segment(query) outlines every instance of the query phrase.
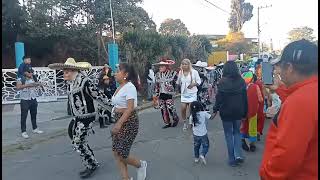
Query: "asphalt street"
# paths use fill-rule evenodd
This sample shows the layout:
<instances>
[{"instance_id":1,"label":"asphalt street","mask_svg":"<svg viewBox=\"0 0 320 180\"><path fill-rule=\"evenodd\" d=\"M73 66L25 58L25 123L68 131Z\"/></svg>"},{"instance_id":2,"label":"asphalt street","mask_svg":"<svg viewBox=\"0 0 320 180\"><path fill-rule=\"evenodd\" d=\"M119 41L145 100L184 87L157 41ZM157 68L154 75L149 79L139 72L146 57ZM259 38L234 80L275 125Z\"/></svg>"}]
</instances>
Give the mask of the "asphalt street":
<instances>
[{"instance_id":1,"label":"asphalt street","mask_svg":"<svg viewBox=\"0 0 320 180\"><path fill-rule=\"evenodd\" d=\"M221 120L218 115L214 120L209 122L208 130L208 134L210 142L210 148L207 157L207 166L193 163L193 140L191 131L183 132L181 122L176 128L160 129L163 125L159 111L151 108L139 112L140 126L139 133L131 150L131 154L148 162L147 177L148 180L256 180L260 179L258 173L260 163L263 150L264 140L262 136L262 141L257 143L257 151L253 153L244 152L245 156L245 163L239 167L232 168L227 165L227 152ZM76 180L80 179L78 172L83 169L78 152L73 151L70 141L65 133L59 136L53 137L45 141L34 144L28 148L18 149L8 152L2 154L2 176L4 180ZM89 143L101 165L93 177L89 178L93 180L120 180L119 172L112 155L110 133L110 128L102 129L96 126L95 133L89 137ZM136 179L136 171L133 167L129 167L129 174ZM265 132L268 127L269 121L266 121ZM179 113L179 104L177 101L178 110Z\"/></svg>"}]
</instances>

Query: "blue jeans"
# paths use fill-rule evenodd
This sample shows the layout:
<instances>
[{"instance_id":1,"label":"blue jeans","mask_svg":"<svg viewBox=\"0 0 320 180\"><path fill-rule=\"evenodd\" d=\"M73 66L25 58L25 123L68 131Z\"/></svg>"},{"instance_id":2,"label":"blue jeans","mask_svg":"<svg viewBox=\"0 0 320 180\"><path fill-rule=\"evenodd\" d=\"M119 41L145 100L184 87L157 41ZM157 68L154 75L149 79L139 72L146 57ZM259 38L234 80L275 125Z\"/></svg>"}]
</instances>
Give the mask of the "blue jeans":
<instances>
[{"instance_id":1,"label":"blue jeans","mask_svg":"<svg viewBox=\"0 0 320 180\"><path fill-rule=\"evenodd\" d=\"M209 140L207 134L203 136L198 136L194 135L194 154L195 158L199 158L199 153L201 145L202 145L202 150L201 155L203 155L205 157L208 152L209 146Z\"/></svg>"},{"instance_id":2,"label":"blue jeans","mask_svg":"<svg viewBox=\"0 0 320 180\"><path fill-rule=\"evenodd\" d=\"M241 148L241 139L240 128L241 120L234 120L232 121L222 121L225 137L228 151L229 163L230 164L236 163L235 162L236 158L241 158L243 159Z\"/></svg>"}]
</instances>

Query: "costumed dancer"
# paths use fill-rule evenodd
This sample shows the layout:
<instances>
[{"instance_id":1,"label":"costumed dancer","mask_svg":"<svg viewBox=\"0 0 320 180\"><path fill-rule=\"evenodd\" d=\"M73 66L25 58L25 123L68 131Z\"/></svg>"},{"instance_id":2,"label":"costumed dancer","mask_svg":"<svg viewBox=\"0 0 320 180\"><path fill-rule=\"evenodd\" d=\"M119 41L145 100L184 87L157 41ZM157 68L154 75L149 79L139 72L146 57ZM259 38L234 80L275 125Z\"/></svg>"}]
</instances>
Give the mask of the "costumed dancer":
<instances>
[{"instance_id":1,"label":"costumed dancer","mask_svg":"<svg viewBox=\"0 0 320 180\"><path fill-rule=\"evenodd\" d=\"M202 105L204 110L209 111L208 105L210 104L209 97L208 89L209 87L208 79L206 69L205 71L205 67L207 67L207 63L205 62L197 61L197 63L195 64L193 64L194 69L197 70L200 77L201 81L200 85L196 86L198 87L197 98L198 101L201 102Z\"/></svg>"},{"instance_id":2,"label":"costumed dancer","mask_svg":"<svg viewBox=\"0 0 320 180\"><path fill-rule=\"evenodd\" d=\"M178 122L179 122L179 118L177 114L173 98L173 96L175 93L175 85L177 77L177 72L172 70L171 70L170 66L176 63L172 60L162 60L158 63L152 65L157 66L159 66L159 71L156 73L155 78L155 86L153 100L154 98L154 104L156 108L160 108L163 120L165 124L163 128L173 127L177 126ZM172 122L171 124L170 116L171 116Z\"/></svg>"},{"instance_id":3,"label":"costumed dancer","mask_svg":"<svg viewBox=\"0 0 320 180\"><path fill-rule=\"evenodd\" d=\"M68 94L70 101L71 110L74 116L69 125L68 132L70 138L71 138L73 147L80 155L83 164L86 168L85 170L80 172L81 178L87 178L91 176L99 166L97 161L94 156L94 154L87 141L87 138L90 133L94 133L92 126L93 121L96 119L96 114L93 100L97 100L98 103L106 108L110 107L105 105L109 104L109 99L102 93L98 89L90 80L87 75L83 70L91 69L91 64L84 62L77 62L72 58L68 58L64 64L58 63L50 64L48 67L52 69L62 69L64 78L69 84Z\"/></svg>"},{"instance_id":4,"label":"costumed dancer","mask_svg":"<svg viewBox=\"0 0 320 180\"><path fill-rule=\"evenodd\" d=\"M99 79L98 86L101 91L110 99L111 99L117 88L116 85L116 83L112 70L108 64L105 64L104 67L101 72ZM104 128L108 127L104 125L111 125L109 124L114 122L113 121L111 117L111 111L109 111L107 110L113 107L111 107L107 109L103 108L104 107L98 104L97 108L99 116L98 119L99 117L100 128Z\"/></svg>"},{"instance_id":5,"label":"costumed dancer","mask_svg":"<svg viewBox=\"0 0 320 180\"><path fill-rule=\"evenodd\" d=\"M257 117L259 104L263 99L258 86L254 82L254 77L255 75L250 71L245 73L244 73L243 77L247 85L247 91L248 105L247 118L243 121L242 122L240 131L242 135L242 147L245 151L249 151L254 152L256 149L255 143L257 140ZM249 139L249 147L247 144L245 139Z\"/></svg>"},{"instance_id":6,"label":"costumed dancer","mask_svg":"<svg viewBox=\"0 0 320 180\"><path fill-rule=\"evenodd\" d=\"M211 104L214 102L212 101L214 96L213 92L214 80L214 67L212 66L207 66L209 67L205 67L206 71L207 71L208 83L208 89L209 103Z\"/></svg>"}]
</instances>

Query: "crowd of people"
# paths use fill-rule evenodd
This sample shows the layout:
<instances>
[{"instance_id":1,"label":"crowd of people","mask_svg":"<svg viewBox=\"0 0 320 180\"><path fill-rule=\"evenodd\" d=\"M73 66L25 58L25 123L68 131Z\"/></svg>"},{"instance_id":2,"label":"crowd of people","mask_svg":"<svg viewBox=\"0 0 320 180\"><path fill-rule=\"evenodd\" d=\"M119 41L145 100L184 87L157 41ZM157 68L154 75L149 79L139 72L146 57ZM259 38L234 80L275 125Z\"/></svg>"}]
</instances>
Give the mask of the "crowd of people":
<instances>
[{"instance_id":1,"label":"crowd of people","mask_svg":"<svg viewBox=\"0 0 320 180\"><path fill-rule=\"evenodd\" d=\"M228 154L228 164L232 167L238 166L246 161L242 150L253 152L257 149L255 143L263 136L265 118L272 119L269 131L265 134L266 143L260 170L261 180L301 180L308 179L312 180L318 178L318 72L318 47L305 39L288 44L283 51L281 57L270 61L274 68L273 85L265 85L262 79L262 61L258 60L253 71L244 63L240 68L235 61L231 61L209 68L206 63L198 61L193 65L189 59L183 59L178 70L173 69L175 61L165 58L154 64L147 65L148 99L152 100L155 108L160 110L164 124L163 129L177 126L179 122L183 122L183 130L192 129L194 140L193 144L195 163L207 164L206 157L209 147L209 142L207 126L209 120L215 118L218 112L222 122ZM105 127L104 123L114 123L111 132L113 154L119 169L122 179L132 180L128 173L127 165L137 167L137 180L145 180L147 171L147 161L138 159L130 154L130 150L139 130L139 122L136 109L137 105L138 83L138 76L133 66L126 63L120 63L115 73L106 65L100 77L98 87L91 82L84 70L89 69L91 64L83 62L77 62L70 57L65 63L51 64L47 67L54 69L62 69L64 73L64 78L69 84L68 93L70 106L74 117L70 123L68 131L74 149L78 152L86 169L80 172L81 178L89 178L99 166L92 150L88 144L87 137L92 131L92 124L98 115L106 114L108 122L100 118L100 127ZM25 123L27 114L30 109L33 128L35 133L43 133L36 126L36 111L37 105L33 91L36 86L41 86L33 77L32 67L28 65L23 65L17 84L17 89L22 89L21 112L21 126L22 136L27 139ZM175 106L174 94L180 93L181 117L179 117ZM97 101L102 112L97 113L92 100ZM211 114L209 105L213 105Z\"/></svg>"}]
</instances>

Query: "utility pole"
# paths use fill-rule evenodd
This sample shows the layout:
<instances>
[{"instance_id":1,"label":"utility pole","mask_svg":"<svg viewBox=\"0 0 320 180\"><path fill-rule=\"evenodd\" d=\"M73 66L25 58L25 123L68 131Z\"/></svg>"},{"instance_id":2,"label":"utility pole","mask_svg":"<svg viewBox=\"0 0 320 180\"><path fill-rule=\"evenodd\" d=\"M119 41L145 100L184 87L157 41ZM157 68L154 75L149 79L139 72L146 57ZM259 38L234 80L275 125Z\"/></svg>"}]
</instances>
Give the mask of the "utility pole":
<instances>
[{"instance_id":1,"label":"utility pole","mask_svg":"<svg viewBox=\"0 0 320 180\"><path fill-rule=\"evenodd\" d=\"M262 9L272 7L272 5L267 5L269 6L259 6L258 9L258 22L257 20L258 24L258 58L260 58L261 51L260 44L260 31L261 33L260 26L260 9Z\"/></svg>"},{"instance_id":2,"label":"utility pole","mask_svg":"<svg viewBox=\"0 0 320 180\"><path fill-rule=\"evenodd\" d=\"M112 33L113 43L115 43L115 35L114 22L113 17L112 4L111 0L109 0L109 4L111 19L111 21L112 25L111 23L112 29Z\"/></svg>"}]
</instances>

